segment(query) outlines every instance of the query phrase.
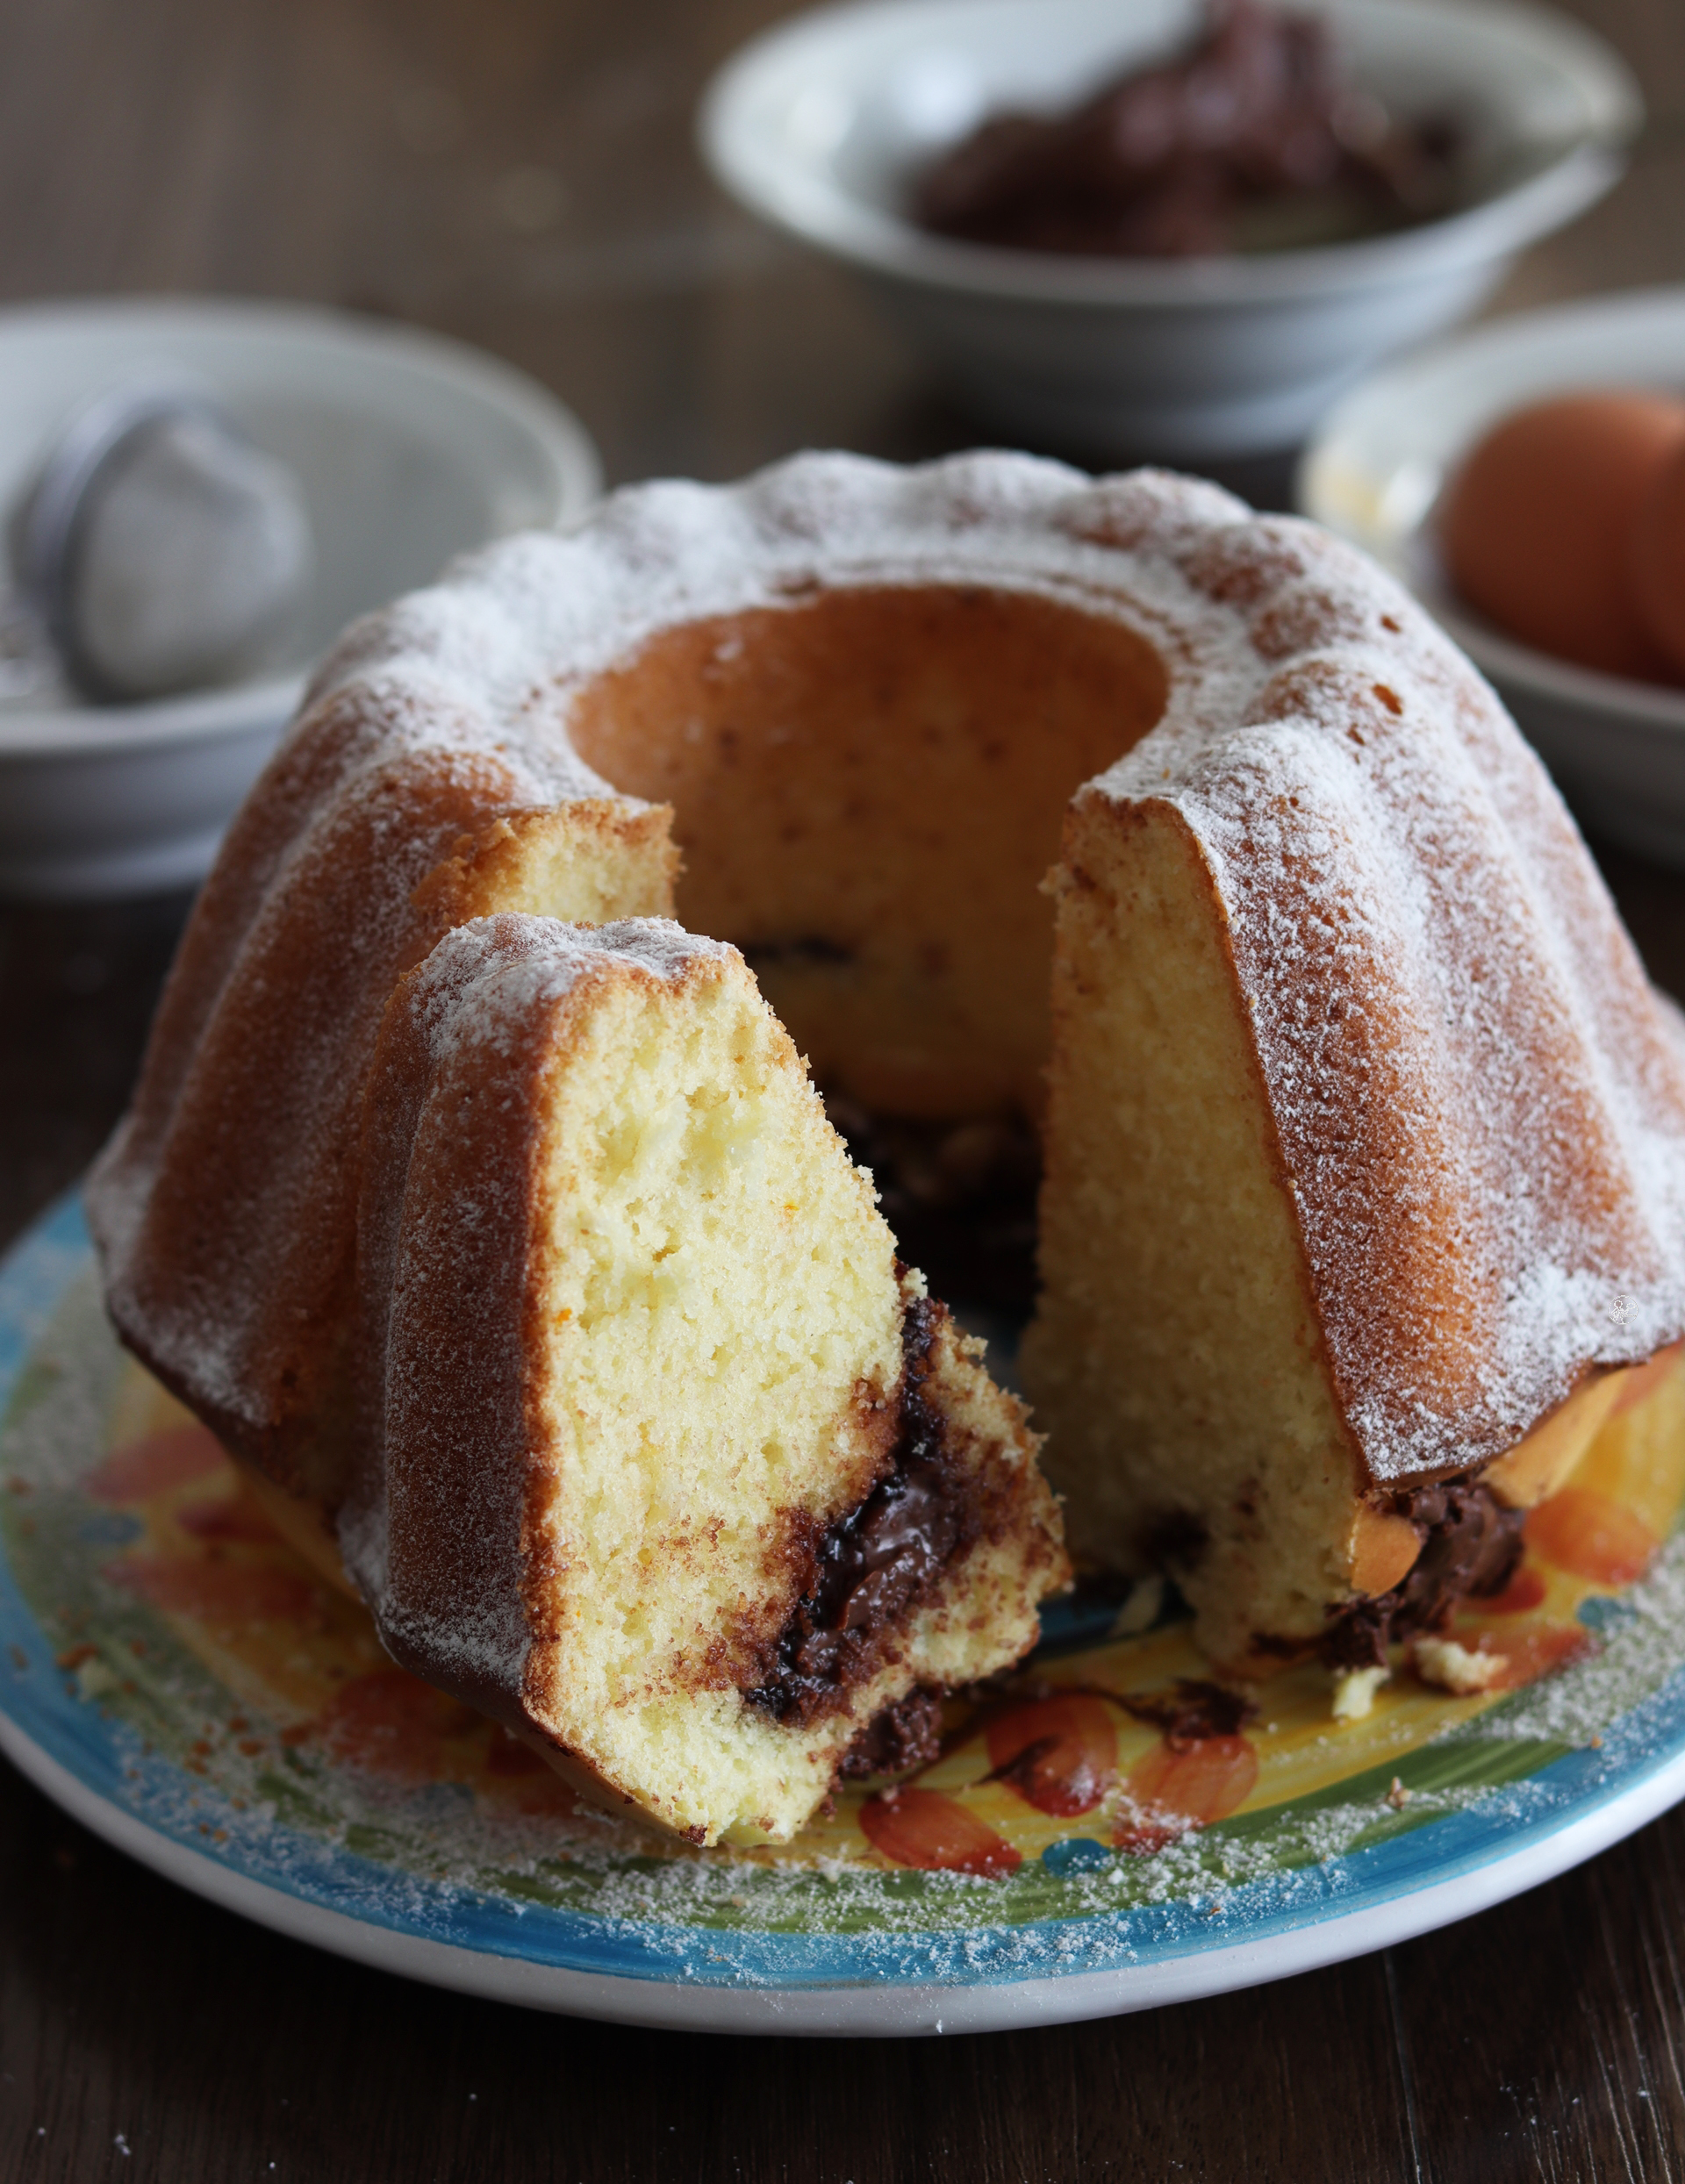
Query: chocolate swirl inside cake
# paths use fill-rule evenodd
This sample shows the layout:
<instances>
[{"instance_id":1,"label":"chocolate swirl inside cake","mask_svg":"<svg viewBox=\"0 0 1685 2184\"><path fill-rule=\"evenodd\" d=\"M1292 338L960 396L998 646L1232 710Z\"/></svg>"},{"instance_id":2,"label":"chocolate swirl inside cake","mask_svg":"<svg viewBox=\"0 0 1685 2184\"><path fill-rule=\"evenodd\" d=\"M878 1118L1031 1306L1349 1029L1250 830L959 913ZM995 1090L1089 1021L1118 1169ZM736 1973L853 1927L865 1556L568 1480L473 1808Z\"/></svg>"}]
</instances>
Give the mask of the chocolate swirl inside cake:
<instances>
[{"instance_id":1,"label":"chocolate swirl inside cake","mask_svg":"<svg viewBox=\"0 0 1685 2184\"><path fill-rule=\"evenodd\" d=\"M899 1429L891 1470L853 1509L825 1529L813 1543L811 1572L801 1597L773 1647L771 1673L743 1695L778 1720L806 1723L844 1703L849 1689L869 1678L882 1660L887 1638L912 1608L929 1595L945 1567L975 1536L975 1522L965 1507L963 1479L947 1452L945 1421L926 1399L923 1386L943 1307L927 1298L911 1302L903 1322L904 1369L899 1396Z\"/></svg>"}]
</instances>

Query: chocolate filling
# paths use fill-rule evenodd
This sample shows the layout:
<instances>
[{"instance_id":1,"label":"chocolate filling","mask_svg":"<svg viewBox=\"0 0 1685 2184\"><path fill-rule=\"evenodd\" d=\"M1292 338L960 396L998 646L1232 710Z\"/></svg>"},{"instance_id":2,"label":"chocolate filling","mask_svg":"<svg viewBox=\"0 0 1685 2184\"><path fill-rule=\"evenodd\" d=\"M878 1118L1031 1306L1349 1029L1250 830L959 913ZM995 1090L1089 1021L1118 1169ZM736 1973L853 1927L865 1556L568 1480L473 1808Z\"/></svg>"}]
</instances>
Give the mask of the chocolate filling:
<instances>
[{"instance_id":1,"label":"chocolate filling","mask_svg":"<svg viewBox=\"0 0 1685 2184\"><path fill-rule=\"evenodd\" d=\"M871 1170L882 1208L907 1260L923 1268L936 1293L976 1306L1029 1317L1036 1298L1036 1214L1041 1176L1040 1144L1033 1127L1021 1115L964 1121L917 1120L875 1113L844 1094L826 1092L827 1113L857 1163Z\"/></svg>"},{"instance_id":2,"label":"chocolate filling","mask_svg":"<svg viewBox=\"0 0 1685 2184\"><path fill-rule=\"evenodd\" d=\"M821 966L837 968L851 964L856 960L856 949L821 934L740 942L741 952L757 975L767 970L783 967L812 968Z\"/></svg>"},{"instance_id":3,"label":"chocolate filling","mask_svg":"<svg viewBox=\"0 0 1685 2184\"><path fill-rule=\"evenodd\" d=\"M947 1564L974 1534L962 1500L962 1481L945 1446L945 1421L923 1394L930 1350L944 1310L932 1300L915 1300L903 1320L903 1371L899 1399L899 1432L891 1470L852 1511L826 1529L813 1544L811 1569L801 1598L772 1649L771 1674L743 1695L778 1720L803 1726L843 1702L849 1690L871 1675L882 1659L886 1637L910 1609L928 1597Z\"/></svg>"},{"instance_id":4,"label":"chocolate filling","mask_svg":"<svg viewBox=\"0 0 1685 2184\"><path fill-rule=\"evenodd\" d=\"M1193 1512L1172 1511L1160 1514L1145 1528L1142 1548L1150 1565L1174 1575L1196 1570L1209 1544L1209 1534L1204 1521Z\"/></svg>"},{"instance_id":5,"label":"chocolate filling","mask_svg":"<svg viewBox=\"0 0 1685 2184\"><path fill-rule=\"evenodd\" d=\"M1387 1644L1422 1631L1442 1629L1462 1599L1491 1595L1503 1590L1521 1557L1525 1513L1504 1508L1488 1486L1464 1478L1396 1494L1386 1506L1390 1514L1403 1516L1415 1526L1423 1543L1417 1558L1402 1582L1386 1593L1355 1601L1337 1612L1318 1649L1327 1664L1339 1670L1386 1665Z\"/></svg>"},{"instance_id":6,"label":"chocolate filling","mask_svg":"<svg viewBox=\"0 0 1685 2184\"><path fill-rule=\"evenodd\" d=\"M1172 1751L1185 1751L1208 1739L1234 1736L1260 1711L1256 1702L1244 1695L1208 1680L1180 1679L1165 1691L1117 1695L1117 1702L1135 1718L1158 1728Z\"/></svg>"},{"instance_id":7,"label":"chocolate filling","mask_svg":"<svg viewBox=\"0 0 1685 2184\"><path fill-rule=\"evenodd\" d=\"M1342 240L1440 217L1456 204L1460 132L1448 117L1394 121L1373 100L1353 95L1329 25L1245 0L1210 0L1205 32L1190 51L1108 82L1069 113L1051 117L1007 110L991 116L925 174L915 190L914 218L935 233L1008 247L1080 254L1180 256Z\"/></svg>"},{"instance_id":8,"label":"chocolate filling","mask_svg":"<svg viewBox=\"0 0 1685 2184\"><path fill-rule=\"evenodd\" d=\"M877 1774L895 1773L934 1764L941 1751L941 1702L938 1693L922 1689L879 1711L857 1736L843 1757L839 1772L842 1779L857 1779Z\"/></svg>"}]
</instances>

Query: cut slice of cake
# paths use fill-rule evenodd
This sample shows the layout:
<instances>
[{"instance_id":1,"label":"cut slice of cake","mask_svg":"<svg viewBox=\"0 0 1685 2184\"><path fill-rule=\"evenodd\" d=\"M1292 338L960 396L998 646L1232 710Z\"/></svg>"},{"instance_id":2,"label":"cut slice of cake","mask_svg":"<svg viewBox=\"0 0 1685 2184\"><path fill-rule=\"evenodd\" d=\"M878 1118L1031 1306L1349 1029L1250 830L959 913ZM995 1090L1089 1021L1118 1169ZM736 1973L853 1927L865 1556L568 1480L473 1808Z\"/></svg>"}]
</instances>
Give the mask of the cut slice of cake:
<instances>
[{"instance_id":1,"label":"cut slice of cake","mask_svg":"<svg viewBox=\"0 0 1685 2184\"><path fill-rule=\"evenodd\" d=\"M385 1013L366 1100L357 1267L362 1464L339 1524L345 1559L396 1658L537 1743L564 1772L698 1841L787 1838L851 1765L864 1771L929 1756L936 1692L1006 1667L1035 1642L1037 1601L1067 1579L1057 1507L1039 1475L1022 1406L992 1385L972 1343L898 1260L867 1176L852 1167L795 1050L735 949L644 919L592 928L503 915L458 927L398 987Z\"/></svg>"}]
</instances>

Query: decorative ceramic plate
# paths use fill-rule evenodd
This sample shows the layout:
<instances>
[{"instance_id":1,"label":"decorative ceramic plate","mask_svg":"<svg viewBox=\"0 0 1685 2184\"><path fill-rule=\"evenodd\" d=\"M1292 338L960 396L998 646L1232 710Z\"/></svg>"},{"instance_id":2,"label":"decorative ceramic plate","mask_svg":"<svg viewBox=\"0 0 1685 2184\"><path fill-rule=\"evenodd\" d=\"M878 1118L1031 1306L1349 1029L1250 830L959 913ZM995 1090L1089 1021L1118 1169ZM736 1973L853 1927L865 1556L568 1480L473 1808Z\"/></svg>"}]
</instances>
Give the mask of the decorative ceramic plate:
<instances>
[{"instance_id":1,"label":"decorative ceramic plate","mask_svg":"<svg viewBox=\"0 0 1685 2184\"><path fill-rule=\"evenodd\" d=\"M711 2030L857 2033L966 2030L1094 2016L1230 1989L1373 1949L1480 1909L1589 1857L1685 1794L1685 1383L1679 1375L1610 1422L1565 1489L1529 1519L1526 1557L1504 1593L1461 1615L1454 1635L1494 1680L1461 1699L1419 1683L1401 1660L1366 1719L1337 1724L1325 1672L1306 1665L1259 1688L1255 1710L1209 1684L1184 1616L1142 1586L1123 1603L1053 1607L1040 1652L1004 1693L950 1708L942 1757L910 1784L850 1786L808 1833L780 1850L699 1851L587 1807L502 1731L391 1665L361 1610L320 1585L270 1531L212 1437L118 1350L103 1317L78 1204L63 1201L0 1269L0 1747L47 1794L105 1838L218 1903L363 1962L504 2000L629 2022Z\"/></svg>"}]
</instances>

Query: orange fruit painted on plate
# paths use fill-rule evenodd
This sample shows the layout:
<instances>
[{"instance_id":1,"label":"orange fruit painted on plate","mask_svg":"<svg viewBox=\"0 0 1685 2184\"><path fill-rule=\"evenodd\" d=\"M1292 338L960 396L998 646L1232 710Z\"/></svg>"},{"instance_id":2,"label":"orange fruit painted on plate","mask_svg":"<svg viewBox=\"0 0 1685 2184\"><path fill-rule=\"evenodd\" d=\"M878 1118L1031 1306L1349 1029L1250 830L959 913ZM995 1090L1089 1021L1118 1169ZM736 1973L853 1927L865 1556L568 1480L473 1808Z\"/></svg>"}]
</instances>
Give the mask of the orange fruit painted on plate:
<instances>
[{"instance_id":1,"label":"orange fruit painted on plate","mask_svg":"<svg viewBox=\"0 0 1685 2184\"><path fill-rule=\"evenodd\" d=\"M1257 1752L1249 1739L1238 1734L1206 1738L1180 1751L1161 1740L1137 1762L1125 1779L1131 1801L1151 1817L1123 1825L1115 1839L1121 1848L1136 1851L1156 1849L1190 1828L1217 1821L1235 1811L1251 1793L1258 1775Z\"/></svg>"},{"instance_id":2,"label":"orange fruit painted on plate","mask_svg":"<svg viewBox=\"0 0 1685 2184\"><path fill-rule=\"evenodd\" d=\"M860 1826L873 1847L899 1864L924 1870L944 1870L1004 1879L1022 1863L1022 1854L973 1813L953 1799L936 1792L913 1787L881 1794L868 1800L860 1812Z\"/></svg>"},{"instance_id":3,"label":"orange fruit painted on plate","mask_svg":"<svg viewBox=\"0 0 1685 2184\"><path fill-rule=\"evenodd\" d=\"M270 1620L296 1620L306 1615L316 1602L316 1588L308 1579L291 1570L263 1564L209 1561L194 1555L140 1555L108 1564L103 1573L111 1582L137 1593L163 1611L187 1615L219 1629Z\"/></svg>"},{"instance_id":4,"label":"orange fruit painted on plate","mask_svg":"<svg viewBox=\"0 0 1685 2184\"><path fill-rule=\"evenodd\" d=\"M573 1788L549 1765L540 1753L498 1725L494 1725L487 1745L481 1788L502 1808L530 1816L550 1815L563 1818L576 1815L581 1808Z\"/></svg>"},{"instance_id":5,"label":"orange fruit painted on plate","mask_svg":"<svg viewBox=\"0 0 1685 2184\"><path fill-rule=\"evenodd\" d=\"M1116 1776L1116 1729L1102 1701L1086 1693L1075 1693L1026 1703L996 1718L987 1730L987 1749L993 1772L1035 1808L1053 1815L1074 1816L1093 1809L1102 1801Z\"/></svg>"},{"instance_id":6,"label":"orange fruit painted on plate","mask_svg":"<svg viewBox=\"0 0 1685 2184\"><path fill-rule=\"evenodd\" d=\"M117 1450L82 1481L82 1492L94 1500L113 1503L135 1502L212 1472L228 1461L219 1444L204 1427L193 1421L168 1428Z\"/></svg>"},{"instance_id":7,"label":"orange fruit painted on plate","mask_svg":"<svg viewBox=\"0 0 1685 2184\"><path fill-rule=\"evenodd\" d=\"M486 1772L490 1776L511 1779L548 1775L552 1772L540 1754L499 1725L494 1725L487 1753Z\"/></svg>"},{"instance_id":8,"label":"orange fruit painted on plate","mask_svg":"<svg viewBox=\"0 0 1685 2184\"><path fill-rule=\"evenodd\" d=\"M1179 1841L1189 1832L1194 1823L1179 1821L1172 1822L1135 1822L1123 1824L1114 1833L1113 1843L1115 1847L1129 1855L1142 1857L1153 1855Z\"/></svg>"},{"instance_id":9,"label":"orange fruit painted on plate","mask_svg":"<svg viewBox=\"0 0 1685 2184\"><path fill-rule=\"evenodd\" d=\"M193 1536L209 1541L248 1543L279 1543L279 1536L260 1508L245 1493L217 1497L183 1506L174 1512L176 1522Z\"/></svg>"},{"instance_id":10,"label":"orange fruit painted on plate","mask_svg":"<svg viewBox=\"0 0 1685 2184\"><path fill-rule=\"evenodd\" d=\"M447 1743L474 1730L481 1720L472 1710L396 1667L371 1671L346 1683L318 1718L314 1731L334 1758L412 1786L455 1777L465 1770L453 1765Z\"/></svg>"},{"instance_id":11,"label":"orange fruit painted on plate","mask_svg":"<svg viewBox=\"0 0 1685 2184\"><path fill-rule=\"evenodd\" d=\"M1569 1485L1535 1508L1527 1518L1524 1534L1528 1548L1555 1566L1598 1585L1624 1586L1645 1574L1660 1543L1636 1515L1616 1500L1592 1489Z\"/></svg>"},{"instance_id":12,"label":"orange fruit painted on plate","mask_svg":"<svg viewBox=\"0 0 1685 2184\"><path fill-rule=\"evenodd\" d=\"M1588 1650L1591 1643L1590 1634L1580 1624L1553 1623L1538 1624L1524 1629L1483 1633L1479 1649L1483 1654L1501 1654L1506 1664L1503 1676L1488 1689L1501 1691L1520 1688L1568 1664Z\"/></svg>"},{"instance_id":13,"label":"orange fruit painted on plate","mask_svg":"<svg viewBox=\"0 0 1685 2184\"><path fill-rule=\"evenodd\" d=\"M1510 1615L1528 1612L1542 1604L1548 1588L1540 1572L1524 1565L1516 1570L1502 1591L1492 1596L1471 1599L1467 1605L1477 1615Z\"/></svg>"}]
</instances>

